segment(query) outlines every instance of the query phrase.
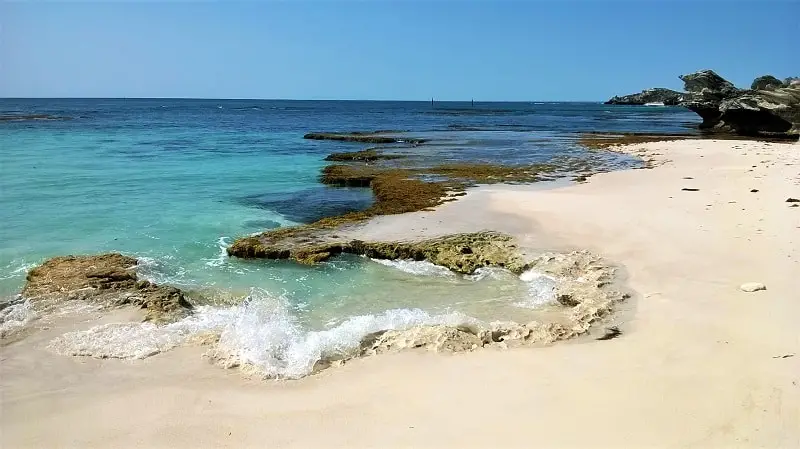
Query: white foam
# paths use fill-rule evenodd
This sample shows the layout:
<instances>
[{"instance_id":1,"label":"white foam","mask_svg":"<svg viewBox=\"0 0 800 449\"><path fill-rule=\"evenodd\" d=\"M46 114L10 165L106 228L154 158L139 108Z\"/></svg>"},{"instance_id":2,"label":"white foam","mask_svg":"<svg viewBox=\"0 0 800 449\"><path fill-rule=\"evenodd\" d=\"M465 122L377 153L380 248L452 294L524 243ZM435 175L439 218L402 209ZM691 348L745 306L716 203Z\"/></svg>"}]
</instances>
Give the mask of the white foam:
<instances>
[{"instance_id":1,"label":"white foam","mask_svg":"<svg viewBox=\"0 0 800 449\"><path fill-rule=\"evenodd\" d=\"M163 326L158 326L152 323L131 322L125 323L112 323L95 326L85 331L68 332L52 340L49 347L56 352L64 355L83 356L102 358L141 359L169 350L185 343L188 338L201 333L219 331L232 320L233 309L221 309L204 306L197 309L195 314L183 320Z\"/></svg>"},{"instance_id":2,"label":"white foam","mask_svg":"<svg viewBox=\"0 0 800 449\"><path fill-rule=\"evenodd\" d=\"M549 304L556 300L556 292L557 280L550 276L531 270L522 273L519 278L528 285L528 298L515 304L521 307L534 308Z\"/></svg>"},{"instance_id":3,"label":"white foam","mask_svg":"<svg viewBox=\"0 0 800 449\"><path fill-rule=\"evenodd\" d=\"M224 265L228 261L227 248L228 244L227 237L222 236L217 240L218 252L216 257L204 259L206 266L211 267L219 267Z\"/></svg>"},{"instance_id":4,"label":"white foam","mask_svg":"<svg viewBox=\"0 0 800 449\"><path fill-rule=\"evenodd\" d=\"M351 317L330 329L317 331L306 331L288 312L286 307L264 307L264 303L251 302L246 306L251 311L241 315L236 325L227 327L220 338L219 349L229 354L234 358L253 365L269 377L296 378L309 374L318 361L342 358L352 354L359 346L362 339L370 333L383 330L403 330L414 326L439 324L456 325L476 321L464 315L455 313L439 315L432 315L420 309L392 309L377 315L366 315Z\"/></svg>"},{"instance_id":5,"label":"white foam","mask_svg":"<svg viewBox=\"0 0 800 449\"><path fill-rule=\"evenodd\" d=\"M497 267L480 267L475 270L473 274L464 276L465 279L473 281L481 281L485 279L500 280L513 280L513 274L509 271L505 269Z\"/></svg>"},{"instance_id":6,"label":"white foam","mask_svg":"<svg viewBox=\"0 0 800 449\"><path fill-rule=\"evenodd\" d=\"M17 277L22 277L27 274L28 271L38 265L38 263L15 260L0 269L0 280L6 280L11 279Z\"/></svg>"},{"instance_id":7,"label":"white foam","mask_svg":"<svg viewBox=\"0 0 800 449\"><path fill-rule=\"evenodd\" d=\"M451 277L455 276L455 273L445 267L437 265L425 260L421 261L399 259L395 260L371 259L375 262L385 266L391 267L410 274L422 276L428 276Z\"/></svg>"},{"instance_id":8,"label":"white foam","mask_svg":"<svg viewBox=\"0 0 800 449\"><path fill-rule=\"evenodd\" d=\"M140 277L152 282L159 284L166 284L182 286L193 285L197 283L195 280L189 277L189 273L185 267L179 266L175 269L171 269L167 262L175 260L175 256L166 254L168 255L160 255L158 258L146 256L137 256L136 272Z\"/></svg>"},{"instance_id":9,"label":"white foam","mask_svg":"<svg viewBox=\"0 0 800 449\"><path fill-rule=\"evenodd\" d=\"M24 300L7 306L0 310L0 336L6 337L20 330L38 316L32 308L29 300Z\"/></svg>"},{"instance_id":10,"label":"white foam","mask_svg":"<svg viewBox=\"0 0 800 449\"><path fill-rule=\"evenodd\" d=\"M241 305L229 308L200 307L193 316L167 326L158 326L148 323L119 323L100 325L85 331L67 333L53 340L50 347L61 354L132 359L144 358L183 344L194 335L207 332L220 332L217 355L251 365L268 377L297 378L310 374L317 361L340 358L350 355L359 348L361 340L370 333L383 330L401 330L420 325L444 325L477 324L477 320L458 313L433 315L420 309L392 309L376 315L365 315L351 317L325 330L308 330L291 312L286 299L255 289Z\"/></svg>"}]
</instances>

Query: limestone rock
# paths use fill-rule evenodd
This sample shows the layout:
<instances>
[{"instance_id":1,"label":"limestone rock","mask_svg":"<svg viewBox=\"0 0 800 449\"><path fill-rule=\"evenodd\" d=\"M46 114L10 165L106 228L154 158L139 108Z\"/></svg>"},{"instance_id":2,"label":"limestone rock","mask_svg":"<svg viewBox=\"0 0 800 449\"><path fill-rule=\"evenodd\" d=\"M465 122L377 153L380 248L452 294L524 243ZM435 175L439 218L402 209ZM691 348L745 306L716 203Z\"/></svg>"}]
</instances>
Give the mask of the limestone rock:
<instances>
[{"instance_id":1,"label":"limestone rock","mask_svg":"<svg viewBox=\"0 0 800 449\"><path fill-rule=\"evenodd\" d=\"M683 98L683 93L664 88L653 88L651 89L646 89L640 93L622 96L616 96L605 102L605 104L628 105L644 105L648 103L662 103L665 105L677 105Z\"/></svg>"},{"instance_id":2,"label":"limestone rock","mask_svg":"<svg viewBox=\"0 0 800 449\"><path fill-rule=\"evenodd\" d=\"M745 91L731 98L722 101L719 106L720 116L720 122L738 134L747 135L758 135L795 136L800 135L800 85L796 86L784 87L762 90Z\"/></svg>"},{"instance_id":3,"label":"limestone rock","mask_svg":"<svg viewBox=\"0 0 800 449\"><path fill-rule=\"evenodd\" d=\"M684 82L684 87L688 94L681 104L701 116L703 120L700 127L706 129L712 128L720 124L721 113L718 108L722 101L737 94L739 90L734 85L711 70L703 70L678 77Z\"/></svg>"},{"instance_id":4,"label":"limestone rock","mask_svg":"<svg viewBox=\"0 0 800 449\"><path fill-rule=\"evenodd\" d=\"M756 282L748 282L748 283L741 284L740 289L745 292L755 292L757 291L766 290L766 286L764 284Z\"/></svg>"},{"instance_id":5,"label":"limestone rock","mask_svg":"<svg viewBox=\"0 0 800 449\"><path fill-rule=\"evenodd\" d=\"M751 85L751 90L761 90L774 89L779 87L783 87L789 83L783 84L785 83L771 75L765 75L756 78Z\"/></svg>"},{"instance_id":6,"label":"limestone rock","mask_svg":"<svg viewBox=\"0 0 800 449\"><path fill-rule=\"evenodd\" d=\"M457 273L472 274L478 268L490 266L504 267L515 273L524 271L526 264L517 251L515 243L511 237L499 232L482 232L451 235L427 240L404 242L366 242L357 240L345 241L337 240L324 233L302 233L297 235L274 233L270 233L239 239L227 249L228 255L243 258L289 259L306 264L314 264L343 253L362 255L372 258L394 260L398 259L427 260Z\"/></svg>"},{"instance_id":7,"label":"limestone rock","mask_svg":"<svg viewBox=\"0 0 800 449\"><path fill-rule=\"evenodd\" d=\"M160 286L138 278L135 271L137 259L119 254L112 253L89 256L63 256L50 259L29 271L21 295L35 303L45 301L53 303L68 300L83 300L109 307L130 304L135 305L147 310L146 321L163 322L174 321L191 313L192 306L181 290L168 286Z\"/></svg>"}]
</instances>

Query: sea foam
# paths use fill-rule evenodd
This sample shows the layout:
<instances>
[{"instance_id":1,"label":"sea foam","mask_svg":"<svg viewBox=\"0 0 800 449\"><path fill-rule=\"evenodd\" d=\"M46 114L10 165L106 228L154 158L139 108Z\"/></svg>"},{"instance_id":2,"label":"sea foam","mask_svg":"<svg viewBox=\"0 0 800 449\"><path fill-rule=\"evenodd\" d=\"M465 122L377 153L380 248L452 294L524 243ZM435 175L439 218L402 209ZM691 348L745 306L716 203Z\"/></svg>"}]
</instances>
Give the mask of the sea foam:
<instances>
[{"instance_id":1,"label":"sea foam","mask_svg":"<svg viewBox=\"0 0 800 449\"><path fill-rule=\"evenodd\" d=\"M410 274L421 276L428 276L451 277L455 276L455 273L443 266L437 265L425 260L421 261L399 259L395 260L371 259L375 262L382 265L397 269Z\"/></svg>"},{"instance_id":2,"label":"sea foam","mask_svg":"<svg viewBox=\"0 0 800 449\"><path fill-rule=\"evenodd\" d=\"M323 330L311 330L294 315L285 298L255 288L241 305L228 308L200 306L190 318L159 327L151 323L115 323L96 326L88 330L67 333L51 341L50 348L61 354L107 358L142 359L184 344L194 337L210 333L219 334L219 340L213 355L229 364L248 364L265 377L284 378L298 378L310 374L318 361L342 359L355 355L364 337L371 333L384 330L404 330L415 326L477 324L477 320L460 313L431 314L420 309L392 309L379 314L354 316Z\"/></svg>"},{"instance_id":3,"label":"sea foam","mask_svg":"<svg viewBox=\"0 0 800 449\"><path fill-rule=\"evenodd\" d=\"M522 273L519 278L528 285L528 297L524 300L516 303L519 307L535 308L555 302L556 298L556 294L557 280L550 276L531 270Z\"/></svg>"},{"instance_id":4,"label":"sea foam","mask_svg":"<svg viewBox=\"0 0 800 449\"><path fill-rule=\"evenodd\" d=\"M2 304L0 310L0 337L6 337L22 329L37 316L31 305L29 300L22 301L14 298L10 303Z\"/></svg>"}]
</instances>

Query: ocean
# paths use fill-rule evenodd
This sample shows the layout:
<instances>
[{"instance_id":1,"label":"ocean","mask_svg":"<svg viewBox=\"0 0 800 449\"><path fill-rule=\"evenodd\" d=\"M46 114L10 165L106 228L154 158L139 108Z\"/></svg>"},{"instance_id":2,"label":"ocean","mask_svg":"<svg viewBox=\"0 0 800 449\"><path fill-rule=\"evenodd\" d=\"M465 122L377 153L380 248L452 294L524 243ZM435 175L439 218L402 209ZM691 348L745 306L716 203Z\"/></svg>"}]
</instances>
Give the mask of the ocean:
<instances>
[{"instance_id":1,"label":"ocean","mask_svg":"<svg viewBox=\"0 0 800 449\"><path fill-rule=\"evenodd\" d=\"M0 120L0 224L0 299L10 302L24 285L26 270L55 255L119 252L140 258L140 274L155 282L170 284L211 299L192 322L177 325L163 337L168 345L199 328L234 326L242 332L229 338L269 373L296 377L332 348L355 344L367 332L422 323L458 322L466 320L524 320L547 303L548 280L540 278L533 284L497 269L472 276L458 276L427 263L379 262L360 257L345 257L313 267L270 261L247 261L228 258L224 249L237 237L276 227L302 223L368 206L372 200L370 189L327 187L317 181L329 153L368 148L367 144L304 140L303 134L314 131L400 130L431 141L413 150L422 163L461 161L518 164L546 162L557 156L596 157L575 143L580 132L693 132L688 128L698 122L696 115L680 107L608 106L596 103L483 103L343 101L116 99L0 99L0 116L42 114L39 120ZM619 168L636 166L639 162L629 157L608 155ZM116 335L120 344L140 328ZM28 309L16 312L15 319L26 320Z\"/></svg>"}]
</instances>

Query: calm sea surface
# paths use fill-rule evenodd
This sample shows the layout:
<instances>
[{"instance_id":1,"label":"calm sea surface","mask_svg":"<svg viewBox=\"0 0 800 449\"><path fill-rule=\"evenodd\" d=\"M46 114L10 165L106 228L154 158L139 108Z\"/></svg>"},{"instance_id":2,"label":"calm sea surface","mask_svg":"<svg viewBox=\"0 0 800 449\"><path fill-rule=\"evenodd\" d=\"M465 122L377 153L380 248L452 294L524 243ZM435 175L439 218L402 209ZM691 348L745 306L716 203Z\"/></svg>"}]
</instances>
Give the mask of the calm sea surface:
<instances>
[{"instance_id":1,"label":"calm sea surface","mask_svg":"<svg viewBox=\"0 0 800 449\"><path fill-rule=\"evenodd\" d=\"M27 269L51 256L116 251L140 257L144 263L141 272L150 278L221 299L262 298L257 327L292 325L294 335L307 337L310 329L340 329L355 316L373 317L368 327L392 326L440 314L462 313L484 319L511 319L525 314L530 286L503 272L466 279L425 265L383 264L359 257L344 258L316 267L302 267L287 263L228 259L223 250L235 237L275 227L311 221L321 217L367 206L372 200L368 189L329 188L316 180L327 153L367 148L362 144L304 140L303 133L314 131L398 130L433 140L413 150L423 162L472 161L518 164L547 161L558 155L582 156L588 154L574 143L577 133L591 131L688 132L687 126L698 122L694 114L682 108L609 106L593 103L449 103L407 102L119 99L0 99L0 117L15 114L48 114L62 119L0 121L0 297L10 299L22 287ZM636 163L620 157L620 167Z\"/></svg>"}]
</instances>

